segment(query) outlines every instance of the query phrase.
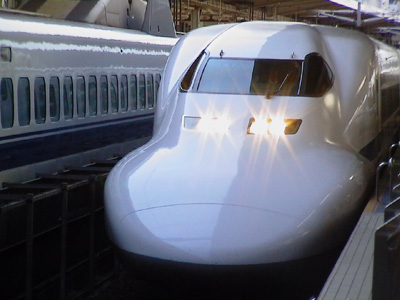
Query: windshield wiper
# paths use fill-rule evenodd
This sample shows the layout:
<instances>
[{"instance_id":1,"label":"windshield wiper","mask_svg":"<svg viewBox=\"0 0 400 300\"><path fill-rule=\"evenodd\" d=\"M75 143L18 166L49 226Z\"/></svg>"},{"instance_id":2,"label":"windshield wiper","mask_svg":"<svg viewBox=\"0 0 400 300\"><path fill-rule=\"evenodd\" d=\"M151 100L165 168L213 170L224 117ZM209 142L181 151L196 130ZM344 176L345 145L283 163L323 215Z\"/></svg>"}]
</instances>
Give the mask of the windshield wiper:
<instances>
[{"instance_id":1,"label":"windshield wiper","mask_svg":"<svg viewBox=\"0 0 400 300\"><path fill-rule=\"evenodd\" d=\"M289 71L291 72L287 73L284 79L277 90L272 93L268 93L266 96L267 99L271 99L271 97L279 93L282 89L288 78L292 73L294 71Z\"/></svg>"}]
</instances>

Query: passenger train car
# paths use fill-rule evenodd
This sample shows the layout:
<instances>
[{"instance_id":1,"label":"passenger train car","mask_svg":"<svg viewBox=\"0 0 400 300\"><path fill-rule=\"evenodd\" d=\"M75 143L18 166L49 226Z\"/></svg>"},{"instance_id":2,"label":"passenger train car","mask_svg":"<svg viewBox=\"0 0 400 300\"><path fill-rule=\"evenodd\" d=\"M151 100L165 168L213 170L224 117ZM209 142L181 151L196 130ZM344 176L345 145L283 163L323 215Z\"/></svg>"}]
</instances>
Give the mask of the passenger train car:
<instances>
[{"instance_id":1,"label":"passenger train car","mask_svg":"<svg viewBox=\"0 0 400 300\"><path fill-rule=\"evenodd\" d=\"M172 51L162 79L153 137L150 142L126 156L113 170L107 179L105 193L106 215L110 237L123 257L132 262L153 258L155 262L170 262L201 266L232 266L269 265L293 262L320 254L341 244L348 238L352 223L364 206L376 165L392 139L398 122L400 71L399 51L358 32L308 24L277 22L249 22L237 24L221 25L195 30L181 39Z\"/></svg>"},{"instance_id":2,"label":"passenger train car","mask_svg":"<svg viewBox=\"0 0 400 300\"><path fill-rule=\"evenodd\" d=\"M93 159L103 159L118 153L126 154L135 147L144 143L151 136L158 89L162 73L170 51L177 39L150 35L139 31L119 29L93 25L55 20L3 12L0 16L0 90L0 189L3 182L19 182L33 179L37 173L62 171L66 166L79 166Z\"/></svg>"}]
</instances>

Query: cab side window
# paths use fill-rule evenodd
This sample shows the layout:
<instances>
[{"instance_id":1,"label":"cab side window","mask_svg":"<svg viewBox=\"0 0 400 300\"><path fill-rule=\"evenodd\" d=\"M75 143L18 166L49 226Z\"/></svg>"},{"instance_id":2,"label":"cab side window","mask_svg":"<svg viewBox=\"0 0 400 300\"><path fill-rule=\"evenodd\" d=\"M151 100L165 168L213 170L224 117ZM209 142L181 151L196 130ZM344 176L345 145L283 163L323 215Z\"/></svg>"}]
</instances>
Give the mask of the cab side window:
<instances>
[{"instance_id":1,"label":"cab side window","mask_svg":"<svg viewBox=\"0 0 400 300\"><path fill-rule=\"evenodd\" d=\"M332 87L333 83L333 73L327 64L324 60L318 53L312 53L306 56L305 61L303 80L302 85L302 95L308 97L321 97Z\"/></svg>"},{"instance_id":2,"label":"cab side window","mask_svg":"<svg viewBox=\"0 0 400 300\"><path fill-rule=\"evenodd\" d=\"M192 64L187 71L181 83L181 89L184 91L186 91L191 87L195 72L199 64L203 57L205 57L205 53L203 51Z\"/></svg>"}]
</instances>

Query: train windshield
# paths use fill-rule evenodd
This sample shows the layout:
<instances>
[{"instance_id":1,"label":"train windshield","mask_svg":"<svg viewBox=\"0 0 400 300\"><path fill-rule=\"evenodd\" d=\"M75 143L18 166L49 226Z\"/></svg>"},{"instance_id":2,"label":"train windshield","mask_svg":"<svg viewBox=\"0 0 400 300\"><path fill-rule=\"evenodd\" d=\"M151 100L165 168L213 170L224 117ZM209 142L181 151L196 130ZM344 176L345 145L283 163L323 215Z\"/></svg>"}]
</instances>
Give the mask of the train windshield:
<instances>
[{"instance_id":1,"label":"train windshield","mask_svg":"<svg viewBox=\"0 0 400 300\"><path fill-rule=\"evenodd\" d=\"M197 92L208 93L231 94L258 95L264 95L269 98L275 95L280 96L301 96L318 97L323 95L332 85L333 79L333 75L326 63L319 55L315 53L307 56L305 60L248 59L238 59L210 58L205 66L198 85Z\"/></svg>"},{"instance_id":2,"label":"train windshield","mask_svg":"<svg viewBox=\"0 0 400 300\"><path fill-rule=\"evenodd\" d=\"M284 60L265 60L259 59L255 60L245 59L209 59L203 73L199 84L198 91L208 93L246 94L257 95L298 95L299 84L302 66L302 61Z\"/></svg>"}]
</instances>

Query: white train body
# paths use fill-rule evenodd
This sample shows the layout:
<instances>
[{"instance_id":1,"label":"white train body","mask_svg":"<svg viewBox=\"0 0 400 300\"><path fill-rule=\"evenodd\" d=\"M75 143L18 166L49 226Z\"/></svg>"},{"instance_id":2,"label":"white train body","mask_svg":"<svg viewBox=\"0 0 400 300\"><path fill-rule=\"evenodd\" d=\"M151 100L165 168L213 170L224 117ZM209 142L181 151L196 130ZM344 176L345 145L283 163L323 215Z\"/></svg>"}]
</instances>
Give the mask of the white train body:
<instances>
[{"instance_id":1,"label":"white train body","mask_svg":"<svg viewBox=\"0 0 400 300\"><path fill-rule=\"evenodd\" d=\"M62 171L66 166L80 166L94 158L103 159L121 151L129 152L145 133L141 132L143 125L149 129L147 136L151 135L158 87L165 64L172 46L177 42L176 38L155 37L142 32L97 26L8 13L0 13L0 45L1 49L0 66L0 189L3 182L19 182L34 179L37 173ZM128 140L132 142L125 150L121 145Z\"/></svg>"},{"instance_id":2,"label":"white train body","mask_svg":"<svg viewBox=\"0 0 400 300\"><path fill-rule=\"evenodd\" d=\"M250 22L203 28L192 32L180 40L171 53L161 84L153 138L149 143L126 156L113 170L107 179L105 195L107 217L110 235L115 245L128 257L148 257L184 263L208 265L248 265L287 262L319 254L342 243L348 235L350 222L365 203L365 196L374 174L375 165L389 141L399 106L400 63L397 51L360 33L339 29L295 23ZM268 69L281 74L274 76Z\"/></svg>"}]
</instances>

